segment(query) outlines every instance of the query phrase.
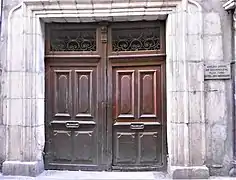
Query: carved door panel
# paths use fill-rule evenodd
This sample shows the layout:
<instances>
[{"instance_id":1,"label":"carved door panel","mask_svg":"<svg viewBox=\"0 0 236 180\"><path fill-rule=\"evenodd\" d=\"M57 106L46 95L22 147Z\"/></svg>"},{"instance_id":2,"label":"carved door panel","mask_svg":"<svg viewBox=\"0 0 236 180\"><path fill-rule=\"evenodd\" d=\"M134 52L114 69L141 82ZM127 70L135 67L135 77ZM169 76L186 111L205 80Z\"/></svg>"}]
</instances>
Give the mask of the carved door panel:
<instances>
[{"instance_id":1,"label":"carved door panel","mask_svg":"<svg viewBox=\"0 0 236 180\"><path fill-rule=\"evenodd\" d=\"M96 67L63 67L57 66L55 67L51 67L48 75L49 79L50 101L49 103L51 108L50 115L51 119L49 122L50 134L49 145L51 159L50 160L52 165L61 164L97 164L97 151L98 147L97 138L97 112L96 107L97 101L97 71Z\"/></svg>"},{"instance_id":2,"label":"carved door panel","mask_svg":"<svg viewBox=\"0 0 236 180\"><path fill-rule=\"evenodd\" d=\"M50 31L51 35L51 41L46 61L46 131L46 153L45 157L46 163L46 168L50 169L87 170L99 170L102 159L100 155L102 150L103 134L102 129L103 123L103 115L105 110L100 104L104 101L101 92L106 88L102 85L103 79L101 63L102 62L100 52L101 47L97 41L98 35L98 29L97 25L91 26L66 25L65 26L57 25L53 25Z\"/></svg>"},{"instance_id":3,"label":"carved door panel","mask_svg":"<svg viewBox=\"0 0 236 180\"><path fill-rule=\"evenodd\" d=\"M161 76L162 78L161 70L161 66L141 66L139 67L135 67L113 68L113 142L114 151L113 158L114 164L133 165L162 165L162 116L161 118L162 111L161 92L162 85Z\"/></svg>"},{"instance_id":4,"label":"carved door panel","mask_svg":"<svg viewBox=\"0 0 236 180\"><path fill-rule=\"evenodd\" d=\"M133 25L129 23L129 25L119 24L112 26L110 30L111 42L109 60L109 78L108 82L111 84L108 89L109 93L112 97L112 115L113 151L113 169L134 168L159 169L165 167L165 134L164 111L164 77L165 64L164 57L154 55L158 52L162 52L162 46L160 42L161 33L159 28L155 26L145 26L145 22L140 28L140 24Z\"/></svg>"}]
</instances>

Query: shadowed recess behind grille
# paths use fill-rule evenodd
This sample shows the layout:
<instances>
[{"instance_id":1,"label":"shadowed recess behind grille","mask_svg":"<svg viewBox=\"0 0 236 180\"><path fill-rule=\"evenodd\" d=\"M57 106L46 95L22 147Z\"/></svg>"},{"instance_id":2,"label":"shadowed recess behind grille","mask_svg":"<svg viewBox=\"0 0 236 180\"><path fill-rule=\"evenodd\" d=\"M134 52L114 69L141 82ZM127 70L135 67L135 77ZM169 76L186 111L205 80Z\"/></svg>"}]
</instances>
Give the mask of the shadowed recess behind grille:
<instances>
[{"instance_id":1,"label":"shadowed recess behind grille","mask_svg":"<svg viewBox=\"0 0 236 180\"><path fill-rule=\"evenodd\" d=\"M50 47L51 51L96 51L96 29L76 29L70 30L56 29L51 31L51 42Z\"/></svg>"},{"instance_id":2,"label":"shadowed recess behind grille","mask_svg":"<svg viewBox=\"0 0 236 180\"><path fill-rule=\"evenodd\" d=\"M143 27L139 28L133 28L117 29L113 29L112 32L112 50L115 51L136 51L155 50L159 50L160 48L160 28L154 27L149 27L141 28Z\"/></svg>"}]
</instances>

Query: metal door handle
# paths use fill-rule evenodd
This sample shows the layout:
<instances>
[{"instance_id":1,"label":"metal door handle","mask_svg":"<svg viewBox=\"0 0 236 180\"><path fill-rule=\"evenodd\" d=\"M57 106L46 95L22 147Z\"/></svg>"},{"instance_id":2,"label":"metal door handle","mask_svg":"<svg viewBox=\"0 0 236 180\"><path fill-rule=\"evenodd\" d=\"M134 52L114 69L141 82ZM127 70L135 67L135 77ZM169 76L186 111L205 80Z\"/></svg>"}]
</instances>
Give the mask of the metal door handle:
<instances>
[{"instance_id":1,"label":"metal door handle","mask_svg":"<svg viewBox=\"0 0 236 180\"><path fill-rule=\"evenodd\" d=\"M65 124L66 128L79 128L79 123L78 122L74 123L72 122L70 123L68 122Z\"/></svg>"},{"instance_id":2,"label":"metal door handle","mask_svg":"<svg viewBox=\"0 0 236 180\"><path fill-rule=\"evenodd\" d=\"M131 124L130 127L130 129L136 130L140 130L144 129L144 124Z\"/></svg>"}]
</instances>

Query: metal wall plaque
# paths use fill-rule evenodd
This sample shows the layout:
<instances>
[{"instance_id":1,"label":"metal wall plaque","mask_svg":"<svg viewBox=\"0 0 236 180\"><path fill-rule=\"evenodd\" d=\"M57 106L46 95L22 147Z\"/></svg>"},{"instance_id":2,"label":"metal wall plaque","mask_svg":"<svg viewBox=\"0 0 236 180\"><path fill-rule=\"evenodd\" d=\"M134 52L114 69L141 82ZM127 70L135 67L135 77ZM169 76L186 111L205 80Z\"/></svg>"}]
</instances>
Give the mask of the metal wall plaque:
<instances>
[{"instance_id":1,"label":"metal wall plaque","mask_svg":"<svg viewBox=\"0 0 236 180\"><path fill-rule=\"evenodd\" d=\"M216 79L214 80L225 79L229 79L231 78L231 74L230 63L227 63L223 64L218 64L204 65L205 74L204 75L204 79L212 80Z\"/></svg>"}]
</instances>

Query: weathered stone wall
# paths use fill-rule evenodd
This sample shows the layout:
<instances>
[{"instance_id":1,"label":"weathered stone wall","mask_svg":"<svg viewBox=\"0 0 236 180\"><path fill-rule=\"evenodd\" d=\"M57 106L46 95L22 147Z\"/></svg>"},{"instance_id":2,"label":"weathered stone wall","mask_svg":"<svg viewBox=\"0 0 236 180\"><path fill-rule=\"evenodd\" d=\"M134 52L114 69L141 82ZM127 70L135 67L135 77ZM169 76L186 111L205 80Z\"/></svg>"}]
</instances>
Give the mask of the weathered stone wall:
<instances>
[{"instance_id":1,"label":"weathered stone wall","mask_svg":"<svg viewBox=\"0 0 236 180\"><path fill-rule=\"evenodd\" d=\"M191 124L190 130L189 145L190 157L189 164L196 165L202 164L202 160L209 167L211 175L227 175L230 167L230 162L232 159L232 110L233 106L232 85L232 80L208 80L204 82L204 87L201 87L201 81L204 63L232 62L232 53L232 16L225 11L222 6L225 1L205 0L198 0L201 6L201 13L199 16L199 8L191 2L188 6L187 25L187 44L186 48L188 67L189 68L187 77L183 76L182 62L178 63L174 62L171 65L173 72L172 76L178 76L183 80L176 80L176 86L173 91L172 94L176 102L170 102L177 111L172 113L172 119L177 122L179 127L185 126L182 117L186 118L184 112L187 109L181 106L181 100L183 101L182 83L188 83L188 95L189 103L187 115ZM21 113L17 107L17 96L15 101L10 101L13 103L6 103L5 106L15 106L10 110L5 107L0 106L0 163L6 159L7 146L14 146L14 142L6 144L6 131L9 131L8 135L11 140L14 135L16 141L22 141L16 137L20 134L14 130L24 128L16 122L12 132L10 122L4 122L4 120L9 118L2 118L4 112L5 117L11 115L11 119L16 116L15 121L16 121L28 112ZM3 72L6 68L7 54L8 24L7 20L10 10L23 0L3 0L3 17L0 48L0 70L3 66ZM22 158L27 161L21 153L25 149L20 149L16 146L13 153L14 160L21 160ZM11 75L12 81L12 85L7 87L16 88L16 91L23 89L17 78ZM183 165L182 155L177 155L181 158L175 158L174 163ZM185 138L181 128L177 132L177 138ZM205 156L205 152L194 154L198 147L200 152L202 149L206 148L206 157L201 157L201 154ZM175 153L184 153L180 143L176 149ZM8 98L1 92L0 104ZM172 18L177 18L181 19L183 14L177 12ZM200 37L198 32L202 28L204 34ZM6 82L2 81L2 76L0 75L1 84L0 89ZM204 24L198 23L201 15ZM201 55L201 39L203 44L203 51ZM177 31L182 31L180 23ZM177 54L177 59L183 55ZM182 52L180 47L174 47L180 49L179 53ZM180 92L174 92L177 88ZM204 91L204 97L202 97L202 91ZM7 123L9 129L5 128ZM176 40L182 37L175 37ZM14 157L19 154L21 157ZM180 45L176 41L176 46ZM23 63L21 67L26 67ZM187 82L183 82L185 77ZM14 49L17 44L15 41ZM201 138L205 140L198 141ZM15 122L11 122L12 126ZM19 29L15 29L17 32ZM18 48L22 48L20 45Z\"/></svg>"},{"instance_id":2,"label":"weathered stone wall","mask_svg":"<svg viewBox=\"0 0 236 180\"><path fill-rule=\"evenodd\" d=\"M233 145L232 142L232 127L233 129L232 122L233 118L232 113L233 108L232 79L230 80L211 80L205 81L205 106L206 126L207 154L206 163L209 167L211 174L218 175L228 175L229 170L231 165ZM226 12L222 7L223 2L219 1L204 1L201 3L204 11L203 17L204 21L204 28L203 26L204 33L204 58L205 62L210 63L231 62L233 58L232 55L232 14Z\"/></svg>"},{"instance_id":3,"label":"weathered stone wall","mask_svg":"<svg viewBox=\"0 0 236 180\"><path fill-rule=\"evenodd\" d=\"M188 68L187 79L183 78L184 70L183 62L181 62L181 49L176 55L175 66L171 65L173 71L171 75L167 74L167 81L169 76L177 76L179 77L175 83L174 91L172 93L172 101L166 102L172 107L172 111L176 109L175 113L167 110L167 116L180 126L184 127L187 121L189 128L189 145L185 145L184 139L187 138L184 132L184 128L178 128L182 130L170 129L176 131L176 138L171 138L171 142L171 146L177 146L176 150L172 152L170 157L174 157L169 161L174 161L175 164L181 164L186 158L182 150L181 146L185 146L185 148L189 148L190 154L189 164L195 165L203 163L209 168L211 175L228 175L231 166L233 145L232 142L233 101L232 88L233 79L227 80L205 80L201 88L203 68L204 64L230 63L233 59L232 54L232 14L225 11L222 5L227 1L196 1L200 4L200 8L193 1L189 0L187 20L187 35L186 39L187 43L187 57L186 59ZM187 88L189 101L187 110L184 106L184 93L187 90L183 88L187 82ZM181 19L183 15L177 13L170 18ZM174 37L178 41L176 49L183 45L179 42L181 37ZM181 31L182 25L179 25L177 31ZM198 152L206 150L206 154ZM201 96L202 91L204 91L204 97ZM185 121L186 115L189 120ZM169 66L167 58L167 69ZM176 155L181 153L177 159ZM204 49L201 55L201 48ZM199 11L201 11L201 15L199 17ZM198 141L202 138L206 140ZM203 24L200 22L202 17ZM173 38L167 38L167 41ZM177 140L179 137L182 141ZM172 45L167 42L167 45ZM204 32L198 32L202 30ZM167 57L169 56L167 51Z\"/></svg>"}]
</instances>

